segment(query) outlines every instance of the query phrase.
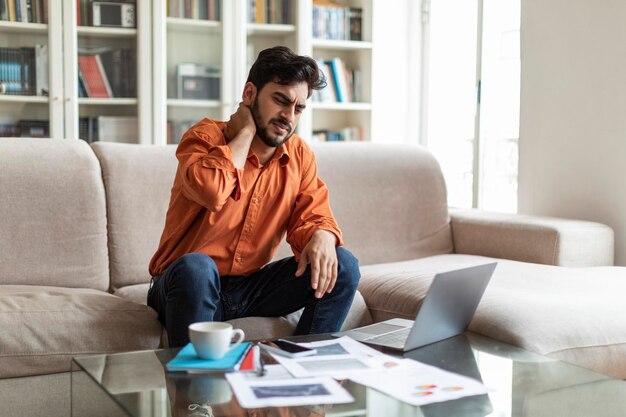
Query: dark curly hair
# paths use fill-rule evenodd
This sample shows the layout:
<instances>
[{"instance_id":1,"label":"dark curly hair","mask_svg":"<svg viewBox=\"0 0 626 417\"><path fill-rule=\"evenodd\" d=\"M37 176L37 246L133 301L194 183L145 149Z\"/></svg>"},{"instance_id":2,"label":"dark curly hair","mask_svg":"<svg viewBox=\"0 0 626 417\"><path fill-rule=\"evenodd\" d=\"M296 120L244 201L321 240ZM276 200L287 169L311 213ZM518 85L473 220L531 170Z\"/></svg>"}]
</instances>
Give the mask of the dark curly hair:
<instances>
[{"instance_id":1,"label":"dark curly hair","mask_svg":"<svg viewBox=\"0 0 626 417\"><path fill-rule=\"evenodd\" d=\"M275 46L261 51L250 70L247 81L253 83L259 91L269 82L275 82L282 85L288 85L297 82L306 82L308 86L308 96L310 97L313 89L318 90L323 89L327 84L326 79L322 71L320 71L315 60L307 56L297 55L288 48L283 46Z\"/></svg>"}]
</instances>

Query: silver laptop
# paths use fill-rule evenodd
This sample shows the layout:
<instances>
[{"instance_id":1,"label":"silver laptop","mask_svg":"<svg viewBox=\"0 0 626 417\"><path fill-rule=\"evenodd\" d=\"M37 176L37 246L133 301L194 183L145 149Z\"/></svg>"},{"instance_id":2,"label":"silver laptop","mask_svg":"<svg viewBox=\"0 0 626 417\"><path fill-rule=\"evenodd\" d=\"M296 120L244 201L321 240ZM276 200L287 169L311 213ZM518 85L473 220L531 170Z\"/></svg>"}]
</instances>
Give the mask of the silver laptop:
<instances>
[{"instance_id":1,"label":"silver laptop","mask_svg":"<svg viewBox=\"0 0 626 417\"><path fill-rule=\"evenodd\" d=\"M497 264L497 262L486 264L436 274L414 321L403 319L393 319L367 326L333 334L333 336L348 336L356 340L369 344L381 346L395 350L407 351L455 336L465 331L470 323Z\"/></svg>"}]
</instances>

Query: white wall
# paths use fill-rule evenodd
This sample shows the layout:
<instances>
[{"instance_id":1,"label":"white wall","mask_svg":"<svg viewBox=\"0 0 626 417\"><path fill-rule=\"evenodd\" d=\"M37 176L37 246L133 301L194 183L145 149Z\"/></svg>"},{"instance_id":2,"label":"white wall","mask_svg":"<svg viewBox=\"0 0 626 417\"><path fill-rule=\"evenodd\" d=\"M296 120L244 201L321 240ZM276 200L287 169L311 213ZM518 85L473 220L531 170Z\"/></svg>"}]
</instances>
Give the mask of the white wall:
<instances>
[{"instance_id":1,"label":"white wall","mask_svg":"<svg viewBox=\"0 0 626 417\"><path fill-rule=\"evenodd\" d=\"M373 79L372 86L372 139L377 142L419 142L420 89L421 71L420 67L421 31L421 1L413 0L394 0L392 1L374 1L372 75Z\"/></svg>"},{"instance_id":2,"label":"white wall","mask_svg":"<svg viewBox=\"0 0 626 417\"><path fill-rule=\"evenodd\" d=\"M614 228L616 239L616 265L626 265L626 0L522 0L521 51L521 100L519 180L519 212L599 221Z\"/></svg>"}]
</instances>

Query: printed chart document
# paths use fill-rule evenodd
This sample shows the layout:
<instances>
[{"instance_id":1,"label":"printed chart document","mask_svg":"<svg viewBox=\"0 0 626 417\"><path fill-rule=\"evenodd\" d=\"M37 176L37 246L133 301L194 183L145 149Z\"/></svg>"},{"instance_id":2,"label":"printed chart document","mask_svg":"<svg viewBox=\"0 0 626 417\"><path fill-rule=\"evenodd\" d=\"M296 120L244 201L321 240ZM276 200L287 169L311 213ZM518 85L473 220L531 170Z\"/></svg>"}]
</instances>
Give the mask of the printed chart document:
<instances>
[{"instance_id":1,"label":"printed chart document","mask_svg":"<svg viewBox=\"0 0 626 417\"><path fill-rule=\"evenodd\" d=\"M331 377L293 378L257 377L252 374L232 373L226 375L241 407L246 408L272 407L308 405L349 403L355 401L353 397L335 381Z\"/></svg>"},{"instance_id":2,"label":"printed chart document","mask_svg":"<svg viewBox=\"0 0 626 417\"><path fill-rule=\"evenodd\" d=\"M391 369L396 369L403 367L405 363L402 359L387 355L345 336L344 337L327 341L322 341L302 344L303 346L312 347L317 350L317 354L298 358L288 358L276 355L271 355L295 377L329 376L338 380L345 379L364 374L374 374Z\"/></svg>"},{"instance_id":3,"label":"printed chart document","mask_svg":"<svg viewBox=\"0 0 626 417\"><path fill-rule=\"evenodd\" d=\"M355 376L350 379L357 383L370 387L409 404L419 406L437 402L452 400L468 396L486 394L488 390L483 384L471 378L445 371L435 367L424 365L409 359L402 359L407 362L402 366L402 373L391 371L385 373Z\"/></svg>"},{"instance_id":4,"label":"printed chart document","mask_svg":"<svg viewBox=\"0 0 626 417\"><path fill-rule=\"evenodd\" d=\"M373 388L401 401L414 405L422 405L461 398L467 396L486 394L488 389L479 381L412 360L390 356L347 337L343 337L338 339L301 344L318 350L315 355L298 358L273 357L296 378L320 376L329 376L335 379L350 379L357 383Z\"/></svg>"}]
</instances>

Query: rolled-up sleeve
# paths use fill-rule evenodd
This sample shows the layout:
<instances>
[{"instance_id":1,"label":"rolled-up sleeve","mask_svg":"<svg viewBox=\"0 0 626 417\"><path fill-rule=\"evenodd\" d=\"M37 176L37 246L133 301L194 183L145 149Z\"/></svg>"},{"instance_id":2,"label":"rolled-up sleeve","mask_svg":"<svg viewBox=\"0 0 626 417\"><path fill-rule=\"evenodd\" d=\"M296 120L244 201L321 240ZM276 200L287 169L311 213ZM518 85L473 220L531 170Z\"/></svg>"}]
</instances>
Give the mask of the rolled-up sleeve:
<instances>
[{"instance_id":1,"label":"rolled-up sleeve","mask_svg":"<svg viewBox=\"0 0 626 417\"><path fill-rule=\"evenodd\" d=\"M318 178L316 162L312 153L310 159L303 169L301 184L291 216L287 232L287 241L290 245L295 256L298 260L301 253L308 243L314 233L318 230L326 230L331 232L336 236L337 246L343 245L343 241L342 234L334 217L330 209L329 194L327 187L322 180Z\"/></svg>"},{"instance_id":2,"label":"rolled-up sleeve","mask_svg":"<svg viewBox=\"0 0 626 417\"><path fill-rule=\"evenodd\" d=\"M179 161L179 168L182 180L182 191L185 197L205 207L211 211L218 212L226 203L228 198L239 199L241 193L240 186L241 171L233 165L231 148L227 145L217 145L209 138L208 133L198 130L190 129L183 137L177 149L176 155Z\"/></svg>"}]
</instances>

